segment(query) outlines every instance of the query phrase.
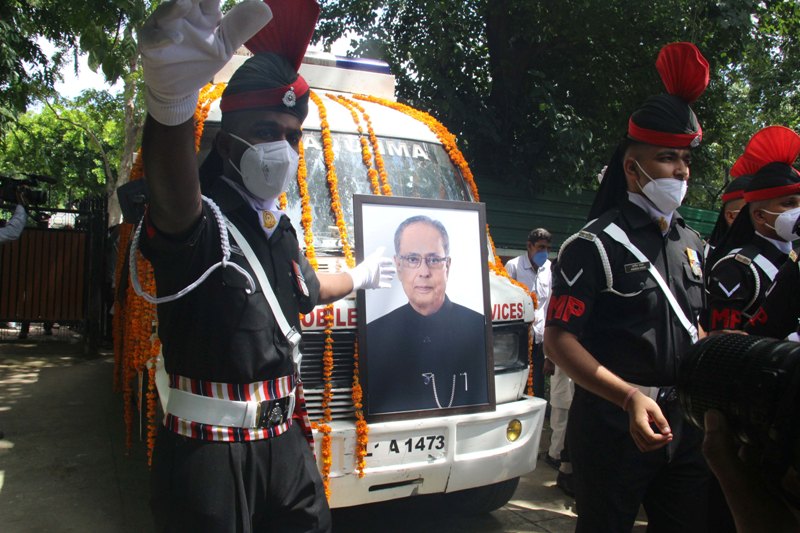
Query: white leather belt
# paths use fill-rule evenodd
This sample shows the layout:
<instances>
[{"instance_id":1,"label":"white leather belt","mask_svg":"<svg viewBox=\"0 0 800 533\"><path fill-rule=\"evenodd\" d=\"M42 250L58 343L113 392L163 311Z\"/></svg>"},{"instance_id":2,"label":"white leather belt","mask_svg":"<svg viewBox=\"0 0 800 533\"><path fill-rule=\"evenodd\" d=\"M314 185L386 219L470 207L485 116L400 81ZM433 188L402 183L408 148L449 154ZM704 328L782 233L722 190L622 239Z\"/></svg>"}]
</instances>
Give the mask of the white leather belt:
<instances>
[{"instance_id":1,"label":"white leather belt","mask_svg":"<svg viewBox=\"0 0 800 533\"><path fill-rule=\"evenodd\" d=\"M216 398L199 395L169 386L169 377L164 367L163 355L159 355L155 362L155 380L163 411L185 420L210 425L228 427L236 427L252 429L270 427L286 421L292 417L296 401L295 388L285 397L264 401L239 401Z\"/></svg>"},{"instance_id":2,"label":"white leather belt","mask_svg":"<svg viewBox=\"0 0 800 533\"><path fill-rule=\"evenodd\" d=\"M254 429L274 426L291 418L295 405L295 389L286 397L261 402L253 401L239 401L214 398L199 395L178 389L170 388L167 412L182 419L208 425Z\"/></svg>"}]
</instances>

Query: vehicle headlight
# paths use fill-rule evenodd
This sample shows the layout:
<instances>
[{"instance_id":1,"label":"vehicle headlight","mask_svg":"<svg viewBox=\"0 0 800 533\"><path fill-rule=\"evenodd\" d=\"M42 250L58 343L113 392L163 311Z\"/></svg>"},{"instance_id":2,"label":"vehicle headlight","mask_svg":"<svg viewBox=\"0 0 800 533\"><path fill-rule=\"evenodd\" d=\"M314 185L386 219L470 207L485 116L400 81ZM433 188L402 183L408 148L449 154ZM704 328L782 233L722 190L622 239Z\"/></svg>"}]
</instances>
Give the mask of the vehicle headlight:
<instances>
[{"instance_id":1,"label":"vehicle headlight","mask_svg":"<svg viewBox=\"0 0 800 533\"><path fill-rule=\"evenodd\" d=\"M523 324L521 325L507 326L498 326L493 329L494 360L495 370L496 371L520 368L527 366L527 349L528 335L527 326Z\"/></svg>"}]
</instances>

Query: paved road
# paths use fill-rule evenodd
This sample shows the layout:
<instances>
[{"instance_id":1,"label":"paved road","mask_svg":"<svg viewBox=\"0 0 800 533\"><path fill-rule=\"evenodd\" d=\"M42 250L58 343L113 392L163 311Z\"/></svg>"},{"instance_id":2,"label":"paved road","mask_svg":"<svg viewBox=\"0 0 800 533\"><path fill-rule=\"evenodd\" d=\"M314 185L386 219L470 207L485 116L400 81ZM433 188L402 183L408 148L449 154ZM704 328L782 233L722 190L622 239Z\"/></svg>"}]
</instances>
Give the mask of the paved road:
<instances>
[{"instance_id":1,"label":"paved road","mask_svg":"<svg viewBox=\"0 0 800 533\"><path fill-rule=\"evenodd\" d=\"M54 339L48 342L41 339L34 343L0 343L0 427L6 438L0 441L0 530L6 533L49 532L149 532L153 529L147 505L148 481L144 445L137 441L129 452L125 449L121 396L112 392L113 358L108 354L93 358L83 357L80 345ZM541 461L537 470L523 478L511 502L491 515L468 517L443 508L438 499L420 499L334 511L335 533L358 532L551 532L574 531L574 502L554 486L555 471Z\"/></svg>"}]
</instances>

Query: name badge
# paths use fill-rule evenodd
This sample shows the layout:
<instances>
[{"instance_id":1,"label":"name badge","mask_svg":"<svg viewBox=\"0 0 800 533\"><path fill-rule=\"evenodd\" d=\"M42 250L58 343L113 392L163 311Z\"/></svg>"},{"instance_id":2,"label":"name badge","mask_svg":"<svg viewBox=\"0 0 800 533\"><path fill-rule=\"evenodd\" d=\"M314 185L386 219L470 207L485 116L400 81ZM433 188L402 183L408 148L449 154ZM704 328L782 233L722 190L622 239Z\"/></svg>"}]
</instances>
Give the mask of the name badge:
<instances>
[{"instance_id":1,"label":"name badge","mask_svg":"<svg viewBox=\"0 0 800 533\"><path fill-rule=\"evenodd\" d=\"M641 262L626 264L624 265L624 269L626 273L633 273L648 270L650 266L650 262L646 261L645 262Z\"/></svg>"}]
</instances>

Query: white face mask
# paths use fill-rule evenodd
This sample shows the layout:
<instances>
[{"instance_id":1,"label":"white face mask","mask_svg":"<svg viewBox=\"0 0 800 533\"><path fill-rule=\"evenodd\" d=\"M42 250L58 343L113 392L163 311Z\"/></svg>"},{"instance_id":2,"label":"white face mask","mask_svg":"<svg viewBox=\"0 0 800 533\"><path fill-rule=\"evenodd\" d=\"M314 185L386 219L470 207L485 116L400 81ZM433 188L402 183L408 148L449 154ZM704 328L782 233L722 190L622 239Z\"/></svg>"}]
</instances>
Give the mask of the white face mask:
<instances>
[{"instance_id":1,"label":"white face mask","mask_svg":"<svg viewBox=\"0 0 800 533\"><path fill-rule=\"evenodd\" d=\"M299 155L294 151L289 143L284 140L253 145L241 138L233 134L228 135L250 146L242 155L239 168L229 159L230 163L239 173L247 190L256 197L262 200L274 200L285 190L289 179L296 176L299 162Z\"/></svg>"},{"instance_id":2,"label":"white face mask","mask_svg":"<svg viewBox=\"0 0 800 533\"><path fill-rule=\"evenodd\" d=\"M763 212L778 216L774 226L766 224L770 228L774 229L779 238L785 241L790 242L800 238L795 232L795 227L800 216L800 206L780 213L776 213L762 209Z\"/></svg>"},{"instance_id":3,"label":"white face mask","mask_svg":"<svg viewBox=\"0 0 800 533\"><path fill-rule=\"evenodd\" d=\"M638 167L649 181L644 187L639 186L640 190L654 205L660 212L666 215L670 214L680 207L688 189L688 184L686 180L682 180L670 178L654 179L642 168L638 161L634 160Z\"/></svg>"}]
</instances>

